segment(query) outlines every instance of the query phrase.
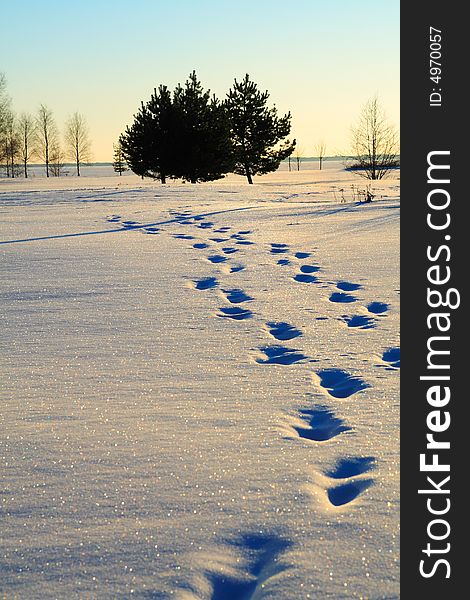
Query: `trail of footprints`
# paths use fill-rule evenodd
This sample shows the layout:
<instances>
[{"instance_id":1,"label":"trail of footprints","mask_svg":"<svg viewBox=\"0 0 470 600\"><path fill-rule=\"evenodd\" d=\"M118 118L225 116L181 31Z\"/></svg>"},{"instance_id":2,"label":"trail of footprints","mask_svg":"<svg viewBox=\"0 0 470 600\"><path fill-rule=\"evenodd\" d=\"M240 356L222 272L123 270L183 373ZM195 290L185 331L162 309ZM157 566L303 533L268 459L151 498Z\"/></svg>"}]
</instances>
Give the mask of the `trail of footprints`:
<instances>
[{"instance_id":1,"label":"trail of footprints","mask_svg":"<svg viewBox=\"0 0 470 600\"><path fill-rule=\"evenodd\" d=\"M179 225L192 225L198 229L210 231L210 237L203 241L196 240L193 235L185 233L172 234L175 240L190 241L195 250L209 251L206 260L231 275L245 269L244 264L231 262L241 250L256 244L248 237L252 232L248 230L233 231L229 226L214 228L214 224L201 216L192 216L189 210L170 212ZM341 458L331 467L318 474L325 497L331 508L342 509L355 500L375 482L370 474L375 467L375 457L362 457L348 456ZM293 436L308 444L323 444L352 431L351 427L327 405L317 405L299 410L298 416L290 427ZM274 343L261 346L255 361L260 365L288 367L308 361L315 362L297 349L282 344L303 336L302 331L290 323L279 321L266 321L265 330ZM249 308L255 299L238 287L222 287L216 276L208 276L193 281L193 289L201 291L213 290L228 303L217 310L216 317L235 321L245 321L253 317L253 311ZM344 401L349 399L369 386L363 379L338 368L327 368L313 373L313 380L328 398ZM278 258L277 263L281 267L296 264L299 270L291 277L296 284L330 286L321 281L321 267L312 260L312 253L301 251L293 253L287 243L271 243L268 252ZM341 321L352 330L367 330L376 327L379 320L387 314L390 305L375 300L362 308L362 314L346 314L341 316ZM251 581L247 584L213 578L213 600L226 597L226 591L230 590L234 598L249 598L259 583L257 568L254 568ZM362 289L362 285L342 280L332 284L337 288L330 292L328 300L332 303L352 305L359 301L355 293ZM400 350L397 346L385 349L379 365L388 370L400 369ZM119 222L126 229L140 228L143 233L156 234L160 229L151 226L145 227L134 221L123 221L119 215L111 215L107 221L114 223Z\"/></svg>"},{"instance_id":2,"label":"trail of footprints","mask_svg":"<svg viewBox=\"0 0 470 600\"><path fill-rule=\"evenodd\" d=\"M345 457L338 460L335 466L321 474L327 500L331 507L346 507L375 482L368 474L375 466L374 457ZM325 443L352 430L329 406L319 405L312 408L300 410L296 424L291 426L293 433L307 443ZM302 336L302 330L287 322L268 321L264 324L266 330L276 343L261 346L255 361L261 365L289 366L310 360L302 351L281 344ZM346 400L370 386L362 379L338 368L330 368L316 371L313 376L318 386L327 396L337 400ZM216 277L206 277L195 282L195 289L202 290L216 288L229 305L220 308L216 317L240 321L250 319L254 314L248 307L255 299L239 288L221 288ZM298 261L298 272L293 275L294 282L301 284L322 284L320 277L321 267L311 260L312 253L300 251L292 254L288 243L270 243L269 254L282 256L276 261L279 266L291 265L293 261ZM213 264L227 263L230 256L238 251L235 245L248 246L255 244L247 237L252 231L239 231L232 234L230 227L223 227L212 231L221 235L208 238L209 242L220 246L221 250L207 255L207 260ZM367 330L377 326L377 320L388 312L388 304L376 301L363 308L363 314L344 315L340 318L348 328ZM337 288L330 292L328 301L348 305L358 302L355 293L363 288L361 284L342 280L332 284ZM390 370L397 370L400 365L400 348L388 348L381 358L381 365ZM194 249L206 250L211 247L205 242L197 242L193 244ZM231 265L226 273L234 273L243 269L243 265ZM209 229L213 224L198 223L197 227ZM191 236L179 235L179 239L192 239Z\"/></svg>"}]
</instances>

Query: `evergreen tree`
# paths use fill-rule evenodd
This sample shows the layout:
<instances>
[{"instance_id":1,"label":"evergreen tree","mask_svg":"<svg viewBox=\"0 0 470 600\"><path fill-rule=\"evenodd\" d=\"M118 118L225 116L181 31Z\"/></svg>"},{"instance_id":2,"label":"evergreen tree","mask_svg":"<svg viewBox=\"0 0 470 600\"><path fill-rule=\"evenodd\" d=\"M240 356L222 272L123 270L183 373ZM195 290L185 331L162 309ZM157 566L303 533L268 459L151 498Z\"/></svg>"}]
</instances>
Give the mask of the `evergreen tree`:
<instances>
[{"instance_id":1,"label":"evergreen tree","mask_svg":"<svg viewBox=\"0 0 470 600\"><path fill-rule=\"evenodd\" d=\"M253 184L252 175L262 174L274 171L279 167L280 162L291 155L295 147L295 140L291 142L285 138L289 135L291 128L291 117L290 113L278 118L276 107L268 108L267 103L269 96L268 92L261 93L258 89L256 84L250 80L248 73L241 82L236 81L228 94L225 104L229 116L235 164L234 173L246 175L249 184Z\"/></svg>"},{"instance_id":2,"label":"evergreen tree","mask_svg":"<svg viewBox=\"0 0 470 600\"><path fill-rule=\"evenodd\" d=\"M233 159L229 123L225 108L214 96L210 97L210 91L204 91L201 84L198 80L194 70L186 82L184 88L180 85L175 89L173 101L176 115L175 135L178 146L178 155L175 167L174 175L194 183L198 181L211 181L221 178L233 168Z\"/></svg>"},{"instance_id":3,"label":"evergreen tree","mask_svg":"<svg viewBox=\"0 0 470 600\"><path fill-rule=\"evenodd\" d=\"M177 126L175 118L175 111L172 103L171 94L166 86L160 86L152 95L150 99L146 104L142 103L138 112L134 117L134 122L121 136L120 141L125 159L133 172L143 177L150 177L161 180L164 184L168 176L173 177L175 169L174 165L178 151Z\"/></svg>"},{"instance_id":4,"label":"evergreen tree","mask_svg":"<svg viewBox=\"0 0 470 600\"><path fill-rule=\"evenodd\" d=\"M143 102L131 125L120 138L124 156L132 171L143 177L159 178L164 184L167 177L184 179L192 182L216 180L222 177L231 170L233 166L229 124L225 108L215 97L211 97L209 91L204 91L194 71L184 86L178 85L172 96L166 86L160 86L145 105Z\"/></svg>"},{"instance_id":5,"label":"evergreen tree","mask_svg":"<svg viewBox=\"0 0 470 600\"><path fill-rule=\"evenodd\" d=\"M124 156L120 139L118 143L113 145L114 156L113 163L113 167L115 172L119 173L120 176L122 176L122 173L128 170L128 168Z\"/></svg>"}]
</instances>

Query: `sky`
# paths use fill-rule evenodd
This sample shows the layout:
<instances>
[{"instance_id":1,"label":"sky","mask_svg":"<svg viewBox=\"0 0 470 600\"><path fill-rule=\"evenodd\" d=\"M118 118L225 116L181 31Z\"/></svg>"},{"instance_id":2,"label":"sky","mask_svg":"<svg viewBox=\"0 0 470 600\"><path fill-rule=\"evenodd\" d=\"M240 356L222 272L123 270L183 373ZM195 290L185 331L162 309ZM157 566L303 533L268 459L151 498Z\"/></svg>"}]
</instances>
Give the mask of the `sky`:
<instances>
[{"instance_id":1,"label":"sky","mask_svg":"<svg viewBox=\"0 0 470 600\"><path fill-rule=\"evenodd\" d=\"M378 96L390 122L399 125L399 0L294 0L133 0L83 0L72 2L68 0L23 0L19 3L0 0L2 20L0 27L0 72L4 72L15 111L36 113L41 102L53 111L60 128L74 111L82 113L88 121L95 161L112 161L112 146L138 109L142 100L148 100L154 88L163 83L173 88L194 69L204 86L222 99L234 81L248 73L261 89L270 91L270 104L275 104L280 113L292 112L292 133L303 156L312 156L319 141L325 140L328 155L348 154L351 128L357 120L362 106L373 96Z\"/></svg>"}]
</instances>

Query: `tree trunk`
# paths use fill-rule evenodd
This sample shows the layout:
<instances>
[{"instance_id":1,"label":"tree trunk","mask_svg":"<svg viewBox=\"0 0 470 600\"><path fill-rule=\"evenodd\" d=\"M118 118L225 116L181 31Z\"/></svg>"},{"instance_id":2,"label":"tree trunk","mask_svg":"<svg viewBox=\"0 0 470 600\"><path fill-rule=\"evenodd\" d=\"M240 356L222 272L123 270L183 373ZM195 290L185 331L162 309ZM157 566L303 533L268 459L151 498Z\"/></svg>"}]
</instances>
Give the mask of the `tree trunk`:
<instances>
[{"instance_id":1,"label":"tree trunk","mask_svg":"<svg viewBox=\"0 0 470 600\"><path fill-rule=\"evenodd\" d=\"M162 184L166 184L166 176L163 172L161 175L161 182Z\"/></svg>"},{"instance_id":2,"label":"tree trunk","mask_svg":"<svg viewBox=\"0 0 470 600\"><path fill-rule=\"evenodd\" d=\"M319 169L322 170L322 160L323 160L321 156L319 159Z\"/></svg>"},{"instance_id":3,"label":"tree trunk","mask_svg":"<svg viewBox=\"0 0 470 600\"><path fill-rule=\"evenodd\" d=\"M24 163L24 174L25 178L28 178L27 167L27 161L25 158Z\"/></svg>"},{"instance_id":4,"label":"tree trunk","mask_svg":"<svg viewBox=\"0 0 470 600\"><path fill-rule=\"evenodd\" d=\"M247 165L245 165L245 169L247 178L249 184L253 184L252 176L250 170L249 166Z\"/></svg>"},{"instance_id":5,"label":"tree trunk","mask_svg":"<svg viewBox=\"0 0 470 600\"><path fill-rule=\"evenodd\" d=\"M76 151L76 162L77 172L77 176L80 176L80 165L79 154L79 150L77 146Z\"/></svg>"}]
</instances>

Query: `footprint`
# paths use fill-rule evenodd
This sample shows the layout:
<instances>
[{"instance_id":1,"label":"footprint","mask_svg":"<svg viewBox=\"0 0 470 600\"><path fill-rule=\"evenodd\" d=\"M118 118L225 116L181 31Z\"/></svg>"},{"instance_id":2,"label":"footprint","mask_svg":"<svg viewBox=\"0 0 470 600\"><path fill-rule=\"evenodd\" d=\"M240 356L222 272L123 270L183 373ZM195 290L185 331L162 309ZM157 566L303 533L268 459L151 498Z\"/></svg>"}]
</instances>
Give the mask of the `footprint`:
<instances>
[{"instance_id":1,"label":"footprint","mask_svg":"<svg viewBox=\"0 0 470 600\"><path fill-rule=\"evenodd\" d=\"M317 277L316 276L302 273L294 276L293 279L298 282L305 283L318 283L319 281Z\"/></svg>"},{"instance_id":2,"label":"footprint","mask_svg":"<svg viewBox=\"0 0 470 600\"><path fill-rule=\"evenodd\" d=\"M225 226L218 229L214 230L214 232L219 233L225 233L231 229L231 227Z\"/></svg>"},{"instance_id":3,"label":"footprint","mask_svg":"<svg viewBox=\"0 0 470 600\"><path fill-rule=\"evenodd\" d=\"M220 243L228 241L229 238L209 238L210 240L216 243Z\"/></svg>"},{"instance_id":4,"label":"footprint","mask_svg":"<svg viewBox=\"0 0 470 600\"><path fill-rule=\"evenodd\" d=\"M277 264L282 265L289 265L290 263L291 262L287 259L281 259L277 261Z\"/></svg>"},{"instance_id":5,"label":"footprint","mask_svg":"<svg viewBox=\"0 0 470 600\"><path fill-rule=\"evenodd\" d=\"M232 265L230 268L230 273L234 273L239 272L245 270L245 265L239 264L237 265Z\"/></svg>"},{"instance_id":6,"label":"footprint","mask_svg":"<svg viewBox=\"0 0 470 600\"><path fill-rule=\"evenodd\" d=\"M209 256L208 259L211 263L221 263L226 261L227 259L227 257L226 256L218 255L211 255L213 256Z\"/></svg>"},{"instance_id":7,"label":"footprint","mask_svg":"<svg viewBox=\"0 0 470 600\"><path fill-rule=\"evenodd\" d=\"M303 427L299 426L294 426L295 431L298 433L299 437L317 442L322 442L327 441L335 437L344 432L350 431L351 427L345 425L343 420L337 417L329 408L322 406L317 406L316 408L303 410L300 411L303 419L307 422L307 426Z\"/></svg>"},{"instance_id":8,"label":"footprint","mask_svg":"<svg viewBox=\"0 0 470 600\"><path fill-rule=\"evenodd\" d=\"M357 298L347 293L339 292L335 292L330 295L329 301L336 303L350 303L354 302L358 299Z\"/></svg>"},{"instance_id":9,"label":"footprint","mask_svg":"<svg viewBox=\"0 0 470 600\"><path fill-rule=\"evenodd\" d=\"M311 253L305 252L296 252L294 256L299 259L303 259L307 258L311 256Z\"/></svg>"},{"instance_id":10,"label":"footprint","mask_svg":"<svg viewBox=\"0 0 470 600\"><path fill-rule=\"evenodd\" d=\"M228 318L236 320L243 320L251 318L253 314L250 310L237 307L224 307L219 309L221 311L216 315L219 317Z\"/></svg>"},{"instance_id":11,"label":"footprint","mask_svg":"<svg viewBox=\"0 0 470 600\"><path fill-rule=\"evenodd\" d=\"M240 240L235 243L238 245L254 245L254 242L247 240Z\"/></svg>"},{"instance_id":12,"label":"footprint","mask_svg":"<svg viewBox=\"0 0 470 600\"><path fill-rule=\"evenodd\" d=\"M346 281L341 281L336 284L337 288L343 291L355 291L359 289L362 289L362 285L353 283Z\"/></svg>"},{"instance_id":13,"label":"footprint","mask_svg":"<svg viewBox=\"0 0 470 600\"><path fill-rule=\"evenodd\" d=\"M303 265L300 267L300 271L303 273L309 274L314 273L320 271L320 267L315 265Z\"/></svg>"},{"instance_id":14,"label":"footprint","mask_svg":"<svg viewBox=\"0 0 470 600\"><path fill-rule=\"evenodd\" d=\"M236 567L225 569L225 573L217 572L205 573L211 587L210 600L251 600L266 595L266 589L269 585L269 580L288 568L282 558L282 553L288 549L291 543L278 537L256 533L243 536L240 541L232 542L232 548L238 549Z\"/></svg>"},{"instance_id":15,"label":"footprint","mask_svg":"<svg viewBox=\"0 0 470 600\"><path fill-rule=\"evenodd\" d=\"M208 247L208 244L206 243L196 243L192 246L196 249L204 249Z\"/></svg>"},{"instance_id":16,"label":"footprint","mask_svg":"<svg viewBox=\"0 0 470 600\"><path fill-rule=\"evenodd\" d=\"M375 468L375 457L351 457L339 459L333 469L325 472L328 477L335 479L348 479L365 473Z\"/></svg>"},{"instance_id":17,"label":"footprint","mask_svg":"<svg viewBox=\"0 0 470 600\"><path fill-rule=\"evenodd\" d=\"M252 233L252 230L241 230L237 232L239 235L248 235Z\"/></svg>"},{"instance_id":18,"label":"footprint","mask_svg":"<svg viewBox=\"0 0 470 600\"><path fill-rule=\"evenodd\" d=\"M396 369L400 368L400 347L393 347L388 349L384 352L382 356L382 360L387 363L391 368Z\"/></svg>"},{"instance_id":19,"label":"footprint","mask_svg":"<svg viewBox=\"0 0 470 600\"><path fill-rule=\"evenodd\" d=\"M266 346L259 348L266 356L266 358L259 358L255 361L260 364L268 364L291 365L307 358L308 357L297 350L288 348L281 346L274 345L272 346Z\"/></svg>"},{"instance_id":20,"label":"footprint","mask_svg":"<svg viewBox=\"0 0 470 600\"><path fill-rule=\"evenodd\" d=\"M211 222L202 222L197 225L197 227L201 229L207 229L211 228L214 224Z\"/></svg>"},{"instance_id":21,"label":"footprint","mask_svg":"<svg viewBox=\"0 0 470 600\"><path fill-rule=\"evenodd\" d=\"M196 289L201 290L205 290L213 288L217 286L218 282L216 278L214 277L207 277L196 281L194 281L195 287Z\"/></svg>"},{"instance_id":22,"label":"footprint","mask_svg":"<svg viewBox=\"0 0 470 600\"><path fill-rule=\"evenodd\" d=\"M369 387L371 387L359 377L350 375L350 374L340 369L332 369L319 370L318 375L320 379L320 385L333 397L342 399L347 398L360 391Z\"/></svg>"},{"instance_id":23,"label":"footprint","mask_svg":"<svg viewBox=\"0 0 470 600\"><path fill-rule=\"evenodd\" d=\"M372 302L367 306L367 310L371 313L378 315L379 315L383 314L387 312L389 308L389 305L385 303L379 302Z\"/></svg>"},{"instance_id":24,"label":"footprint","mask_svg":"<svg viewBox=\"0 0 470 600\"><path fill-rule=\"evenodd\" d=\"M239 289L233 289L229 290L222 290L224 293L228 301L233 304L243 303L244 302L253 300L253 298L246 294L243 290Z\"/></svg>"},{"instance_id":25,"label":"footprint","mask_svg":"<svg viewBox=\"0 0 470 600\"><path fill-rule=\"evenodd\" d=\"M376 323L374 319L370 317L361 315L357 315L351 316L343 315L342 320L346 323L348 327L352 328L369 329L376 327Z\"/></svg>"},{"instance_id":26,"label":"footprint","mask_svg":"<svg viewBox=\"0 0 470 600\"><path fill-rule=\"evenodd\" d=\"M278 340L285 341L301 336L302 332L293 326L285 322L269 322L265 324L269 327L269 332L274 338Z\"/></svg>"},{"instance_id":27,"label":"footprint","mask_svg":"<svg viewBox=\"0 0 470 600\"><path fill-rule=\"evenodd\" d=\"M194 238L194 236L183 234L176 234L172 236L174 237L172 238L178 239L189 240L193 240Z\"/></svg>"},{"instance_id":28,"label":"footprint","mask_svg":"<svg viewBox=\"0 0 470 600\"><path fill-rule=\"evenodd\" d=\"M158 234L160 230L158 228L154 227L147 227L140 231L145 234L149 234L153 235Z\"/></svg>"},{"instance_id":29,"label":"footprint","mask_svg":"<svg viewBox=\"0 0 470 600\"><path fill-rule=\"evenodd\" d=\"M287 244L284 244L272 243L270 252L273 254L279 254L286 253L290 250Z\"/></svg>"},{"instance_id":30,"label":"footprint","mask_svg":"<svg viewBox=\"0 0 470 600\"><path fill-rule=\"evenodd\" d=\"M222 250L224 253L225 254L231 254L235 253L239 251L239 249L231 247L224 247L226 248L222 248Z\"/></svg>"},{"instance_id":31,"label":"footprint","mask_svg":"<svg viewBox=\"0 0 470 600\"><path fill-rule=\"evenodd\" d=\"M358 480L342 484L329 489L327 492L328 500L336 507L345 505L351 502L375 482L371 479L360 479Z\"/></svg>"}]
</instances>

